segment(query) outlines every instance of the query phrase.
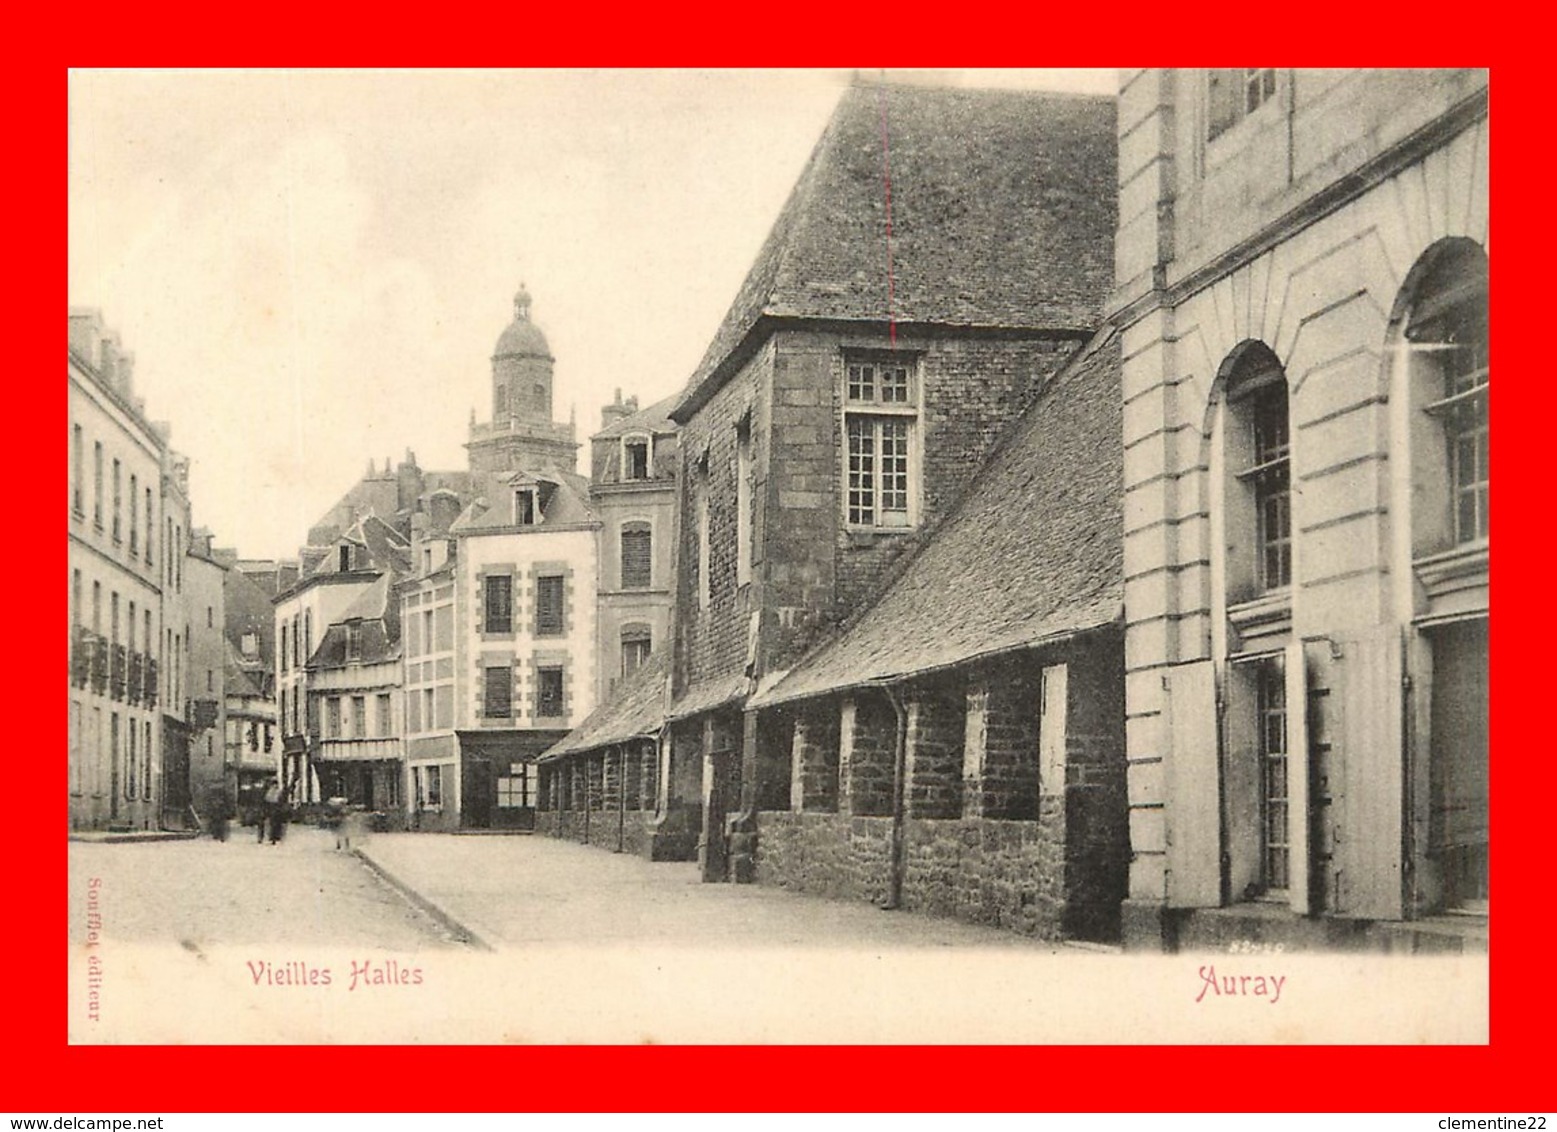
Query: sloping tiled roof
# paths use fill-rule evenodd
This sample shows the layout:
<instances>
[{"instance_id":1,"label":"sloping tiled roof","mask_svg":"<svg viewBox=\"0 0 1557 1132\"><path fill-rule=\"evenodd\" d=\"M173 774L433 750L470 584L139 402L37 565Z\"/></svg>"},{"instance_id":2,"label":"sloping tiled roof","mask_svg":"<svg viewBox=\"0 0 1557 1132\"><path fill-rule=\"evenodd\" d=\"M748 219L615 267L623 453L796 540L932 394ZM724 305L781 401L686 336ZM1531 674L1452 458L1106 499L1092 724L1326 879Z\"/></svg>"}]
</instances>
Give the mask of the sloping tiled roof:
<instances>
[{"instance_id":1,"label":"sloping tiled roof","mask_svg":"<svg viewBox=\"0 0 1557 1132\"><path fill-rule=\"evenodd\" d=\"M743 672L735 672L701 681L692 686L672 704L667 714L670 719L686 719L740 701L747 695L749 679Z\"/></svg>"},{"instance_id":2,"label":"sloping tiled roof","mask_svg":"<svg viewBox=\"0 0 1557 1132\"><path fill-rule=\"evenodd\" d=\"M263 668L245 660L237 646L229 639L226 643L226 657L224 667L224 695L258 698L266 694L260 685L268 682Z\"/></svg>"},{"instance_id":3,"label":"sloping tiled roof","mask_svg":"<svg viewBox=\"0 0 1557 1132\"><path fill-rule=\"evenodd\" d=\"M983 328L1092 330L1112 283L1117 190L1114 98L1068 94L857 85L846 92L672 415L685 422L727 376L727 363L764 317L914 323ZM892 236L889 285L887 223L889 180Z\"/></svg>"},{"instance_id":4,"label":"sloping tiled roof","mask_svg":"<svg viewBox=\"0 0 1557 1132\"><path fill-rule=\"evenodd\" d=\"M629 678L620 684L611 698L598 707L571 732L542 756L543 760L575 752L589 750L656 734L663 724L670 650L662 649L655 653Z\"/></svg>"},{"instance_id":5,"label":"sloping tiled roof","mask_svg":"<svg viewBox=\"0 0 1557 1132\"><path fill-rule=\"evenodd\" d=\"M677 427L669 415L679 396L673 395L618 420L594 434L591 439L597 439L621 436L634 432L647 432L661 434L674 432Z\"/></svg>"},{"instance_id":6,"label":"sloping tiled roof","mask_svg":"<svg viewBox=\"0 0 1557 1132\"><path fill-rule=\"evenodd\" d=\"M366 560L353 553L350 571L341 571L336 547L322 548L323 553L314 559L312 568L307 571L306 578L346 572L355 573L386 570L402 573L410 571L410 549L407 540L391 525L376 515L368 514L359 519L336 538L336 545L346 542L366 550ZM311 551L319 548L304 548L305 557Z\"/></svg>"},{"instance_id":7,"label":"sloping tiled roof","mask_svg":"<svg viewBox=\"0 0 1557 1132\"><path fill-rule=\"evenodd\" d=\"M450 533L457 535L475 533L493 529L511 529L515 527L511 496L516 486L546 481L556 485L548 500L543 496L541 521L534 528L541 531L548 527L572 525L593 521L595 516L588 503L588 479L574 473L550 471L533 473L521 471L473 474L472 490L476 496L457 521L450 526Z\"/></svg>"},{"instance_id":8,"label":"sloping tiled roof","mask_svg":"<svg viewBox=\"0 0 1557 1132\"><path fill-rule=\"evenodd\" d=\"M356 656L350 659L367 665L393 660L400 655L400 605L395 575L386 572L363 591L327 630L308 662L308 668L343 667L347 662L347 622L360 621L359 647Z\"/></svg>"},{"instance_id":9,"label":"sloping tiled roof","mask_svg":"<svg viewBox=\"0 0 1557 1132\"><path fill-rule=\"evenodd\" d=\"M237 569L227 571L223 579L224 621L226 635L230 642L240 643L245 633L254 633L257 638L259 657L267 668L273 663L275 627L271 596L250 576Z\"/></svg>"},{"instance_id":10,"label":"sloping tiled roof","mask_svg":"<svg viewBox=\"0 0 1557 1132\"><path fill-rule=\"evenodd\" d=\"M1061 638L1119 620L1122 613L1123 474L1120 351L1117 333L1110 329L1095 337L1038 398L983 469L960 504L880 600L831 641L820 646L771 689L753 698L749 706L762 706L953 666L986 656Z\"/></svg>"}]
</instances>

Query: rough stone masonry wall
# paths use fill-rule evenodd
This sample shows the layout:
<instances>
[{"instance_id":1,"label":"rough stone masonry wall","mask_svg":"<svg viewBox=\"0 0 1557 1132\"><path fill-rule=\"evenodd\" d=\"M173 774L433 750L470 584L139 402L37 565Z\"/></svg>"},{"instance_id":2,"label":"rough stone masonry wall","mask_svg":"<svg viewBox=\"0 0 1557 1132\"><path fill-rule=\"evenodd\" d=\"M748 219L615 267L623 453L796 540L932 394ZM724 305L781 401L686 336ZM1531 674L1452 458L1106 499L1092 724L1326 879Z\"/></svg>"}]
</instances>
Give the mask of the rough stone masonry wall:
<instances>
[{"instance_id":1,"label":"rough stone masonry wall","mask_svg":"<svg viewBox=\"0 0 1557 1132\"><path fill-rule=\"evenodd\" d=\"M852 532L845 528L841 497L844 364L848 350L881 350L889 344L877 335L794 330L777 334L771 368L772 414L771 459L767 462L766 523L757 527L766 564L761 602L764 613L764 671L788 667L831 627L862 608L880 592L905 554L951 509L1006 428L1019 417L1044 382L1080 345L1076 338L1021 339L899 335L896 348L919 358L923 396L915 451L922 453L920 522L914 532ZM817 553L824 545L833 547L830 557Z\"/></svg>"},{"instance_id":2,"label":"rough stone masonry wall","mask_svg":"<svg viewBox=\"0 0 1557 1132\"><path fill-rule=\"evenodd\" d=\"M845 814L800 814L781 812L760 812L756 862L756 882L839 899L883 903L889 891L889 863L891 824L890 817L855 817Z\"/></svg>"},{"instance_id":3,"label":"rough stone masonry wall","mask_svg":"<svg viewBox=\"0 0 1557 1132\"><path fill-rule=\"evenodd\" d=\"M1044 798L1040 821L1016 822L981 819L908 819L905 823L904 909L992 925L1043 938L1059 938L1063 933L1064 888L1063 800ZM833 898L883 904L889 891L890 817L862 818L843 814L760 813L756 868L757 882Z\"/></svg>"},{"instance_id":4,"label":"rough stone masonry wall","mask_svg":"<svg viewBox=\"0 0 1557 1132\"><path fill-rule=\"evenodd\" d=\"M748 611L760 603L755 591L760 571L754 554L752 586L736 587L736 500L737 424L750 413L753 473L757 481L753 494L755 542L760 556L765 445L773 354L771 344L758 351L683 427L680 438L682 467L677 548L674 687L676 695L701 683L744 670L748 641ZM708 493L708 527L709 603L705 609L699 603L697 490L705 481Z\"/></svg>"},{"instance_id":5,"label":"rough stone masonry wall","mask_svg":"<svg viewBox=\"0 0 1557 1132\"><path fill-rule=\"evenodd\" d=\"M845 701L841 725L843 731L839 761L842 799L840 808L851 815L870 816L891 815L893 807L897 718L890 702L880 693L864 692Z\"/></svg>"},{"instance_id":6,"label":"rough stone masonry wall","mask_svg":"<svg viewBox=\"0 0 1557 1132\"><path fill-rule=\"evenodd\" d=\"M1009 660L984 672L959 673L904 689L907 716L903 907L1047 938L1117 939L1129 859L1124 753L1122 633L1110 627L1057 653ZM829 797L807 779L823 777L830 760L816 747L832 738L822 724L826 703L808 705L796 716L797 781L790 812L760 812L755 876L761 882L838 898L883 901L890 885L891 773L895 717L883 695L863 694L839 711L845 813L818 812ZM1039 671L1051 664L1067 664L1066 769L1063 781L1038 784ZM848 813L851 781L855 798L880 810L881 817ZM865 789L881 780L861 773L861 760L885 774L883 789Z\"/></svg>"}]
</instances>

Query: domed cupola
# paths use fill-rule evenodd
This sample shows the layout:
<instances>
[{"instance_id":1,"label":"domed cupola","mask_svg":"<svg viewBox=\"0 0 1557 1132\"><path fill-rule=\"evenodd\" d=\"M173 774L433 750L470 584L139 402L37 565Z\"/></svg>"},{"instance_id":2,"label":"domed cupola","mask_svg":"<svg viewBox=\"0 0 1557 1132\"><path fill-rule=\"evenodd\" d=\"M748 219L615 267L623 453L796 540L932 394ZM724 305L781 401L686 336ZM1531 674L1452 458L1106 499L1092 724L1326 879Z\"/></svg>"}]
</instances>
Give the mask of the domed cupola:
<instances>
[{"instance_id":1,"label":"domed cupola","mask_svg":"<svg viewBox=\"0 0 1557 1132\"><path fill-rule=\"evenodd\" d=\"M553 360L546 338L531 320L531 296L522 283L514 299L514 318L498 339L492 357L492 414L490 423L478 424L472 414L469 448L472 472L511 471L520 467L574 470L578 446L573 425L553 421Z\"/></svg>"},{"instance_id":2,"label":"domed cupola","mask_svg":"<svg viewBox=\"0 0 1557 1132\"><path fill-rule=\"evenodd\" d=\"M494 349L493 358L512 357L534 357L552 360L546 338L540 330L530 319L531 296L522 283L514 298L514 319L500 336Z\"/></svg>"}]
</instances>

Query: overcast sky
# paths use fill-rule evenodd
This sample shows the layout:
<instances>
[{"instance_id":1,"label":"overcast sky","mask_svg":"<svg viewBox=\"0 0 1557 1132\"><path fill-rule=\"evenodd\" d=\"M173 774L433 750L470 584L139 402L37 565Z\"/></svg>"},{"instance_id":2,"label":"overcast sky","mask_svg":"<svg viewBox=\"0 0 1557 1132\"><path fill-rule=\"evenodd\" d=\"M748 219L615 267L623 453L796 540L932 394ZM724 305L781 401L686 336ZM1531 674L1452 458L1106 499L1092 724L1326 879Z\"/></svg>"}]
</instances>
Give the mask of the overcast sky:
<instances>
[{"instance_id":1,"label":"overcast sky","mask_svg":"<svg viewBox=\"0 0 1557 1132\"><path fill-rule=\"evenodd\" d=\"M310 526L366 469L412 449L423 468L463 469L469 411L490 417L490 355L522 280L556 359L555 407L560 420L576 407L581 441L600 426L599 410L618 387L645 405L679 390L699 360L850 76L845 72L551 72L76 72L70 77L69 303L99 308L136 359L135 383L151 418L172 423L174 447L191 458L194 520L248 557L294 557ZM935 82L1114 92L1114 71L937 72Z\"/></svg>"}]
</instances>

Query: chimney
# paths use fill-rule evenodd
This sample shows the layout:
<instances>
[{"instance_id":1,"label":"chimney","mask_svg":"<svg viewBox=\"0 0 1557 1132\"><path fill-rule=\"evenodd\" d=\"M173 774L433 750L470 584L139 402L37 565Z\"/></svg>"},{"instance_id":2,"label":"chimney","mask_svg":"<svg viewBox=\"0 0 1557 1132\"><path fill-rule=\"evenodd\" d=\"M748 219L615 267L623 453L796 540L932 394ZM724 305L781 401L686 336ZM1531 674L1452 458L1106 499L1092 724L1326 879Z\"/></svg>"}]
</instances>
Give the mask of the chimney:
<instances>
[{"instance_id":1,"label":"chimney","mask_svg":"<svg viewBox=\"0 0 1557 1132\"><path fill-rule=\"evenodd\" d=\"M602 430L608 429L614 424L635 412L638 404L635 396L624 403L621 394L621 388L616 388L614 402L602 407Z\"/></svg>"},{"instance_id":2,"label":"chimney","mask_svg":"<svg viewBox=\"0 0 1557 1132\"><path fill-rule=\"evenodd\" d=\"M98 353L103 331L100 312L93 308L83 307L71 307L68 313L69 349L95 368L98 363Z\"/></svg>"},{"instance_id":3,"label":"chimney","mask_svg":"<svg viewBox=\"0 0 1557 1132\"><path fill-rule=\"evenodd\" d=\"M461 502L457 494L447 489L441 489L432 493L428 500L429 531L442 533L447 532L462 510Z\"/></svg>"},{"instance_id":4,"label":"chimney","mask_svg":"<svg viewBox=\"0 0 1557 1132\"><path fill-rule=\"evenodd\" d=\"M424 488L424 477L414 458L414 454L407 448L406 459L401 462L395 472L397 494L396 498L397 510L402 513L416 510ZM386 459L386 473L390 471Z\"/></svg>"}]
</instances>

